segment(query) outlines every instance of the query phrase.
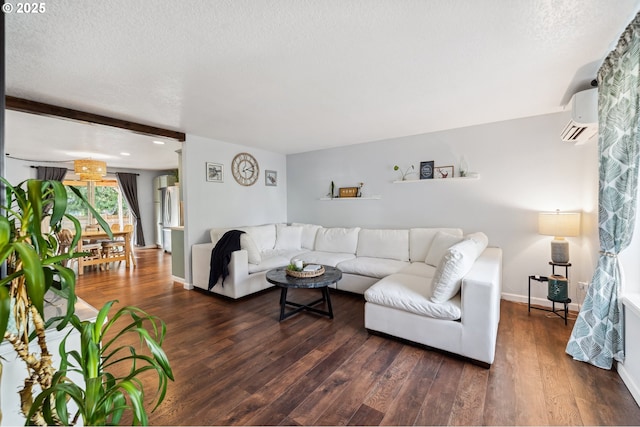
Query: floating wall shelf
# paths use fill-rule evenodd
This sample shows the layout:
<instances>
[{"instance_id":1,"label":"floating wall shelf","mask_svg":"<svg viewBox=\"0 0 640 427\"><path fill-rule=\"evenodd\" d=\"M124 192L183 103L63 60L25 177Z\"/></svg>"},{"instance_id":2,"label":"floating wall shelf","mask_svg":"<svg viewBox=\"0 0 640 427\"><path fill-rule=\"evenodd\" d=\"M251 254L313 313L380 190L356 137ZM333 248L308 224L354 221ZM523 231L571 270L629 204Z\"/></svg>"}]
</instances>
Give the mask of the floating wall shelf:
<instances>
[{"instance_id":1,"label":"floating wall shelf","mask_svg":"<svg viewBox=\"0 0 640 427\"><path fill-rule=\"evenodd\" d=\"M320 200L325 201L337 201L358 200L380 200L382 196L378 195L371 195L373 196L357 197L341 197L343 198L337 197L332 198L328 197L324 197L320 198Z\"/></svg>"},{"instance_id":2,"label":"floating wall shelf","mask_svg":"<svg viewBox=\"0 0 640 427\"><path fill-rule=\"evenodd\" d=\"M481 177L478 175L467 177L459 177L439 179L430 179L398 180L392 182L395 184L409 184L414 183L437 182L461 181L470 180L477 180Z\"/></svg>"}]
</instances>

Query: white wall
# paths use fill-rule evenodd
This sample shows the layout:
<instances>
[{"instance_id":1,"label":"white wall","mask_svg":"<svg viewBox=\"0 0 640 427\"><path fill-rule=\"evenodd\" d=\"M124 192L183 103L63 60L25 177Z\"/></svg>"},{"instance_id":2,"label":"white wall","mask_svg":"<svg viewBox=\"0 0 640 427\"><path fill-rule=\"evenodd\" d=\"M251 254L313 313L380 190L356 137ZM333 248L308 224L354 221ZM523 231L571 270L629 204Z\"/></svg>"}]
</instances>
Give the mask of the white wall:
<instances>
[{"instance_id":1,"label":"white wall","mask_svg":"<svg viewBox=\"0 0 640 427\"><path fill-rule=\"evenodd\" d=\"M288 188L288 221L315 223L330 226L396 227L445 226L461 227L466 232L483 231L488 235L491 245L503 247L504 255L504 293L507 298L526 302L528 274L550 275L550 237L537 235L537 212L554 210L586 212L584 226L593 227L591 217L598 214L591 186L598 181L595 139L582 147L562 142L558 136L569 118L568 114L560 113L364 144L287 156ZM434 160L437 165L454 165L457 173L461 155L466 158L470 170L481 174L478 181L447 181L392 184L400 176L392 168L396 164L404 168L412 164L418 168L420 161ZM572 285L570 296L576 298L575 285L579 281L590 281L592 273L592 257L584 252L591 246L591 237L570 238L572 267L570 274ZM382 200L324 201L318 200L327 193L332 179L338 187L355 185L364 181L364 195L380 195ZM539 285L533 289L533 295L546 301L546 288ZM588 228L586 235L592 237L594 231Z\"/></svg>"},{"instance_id":2,"label":"white wall","mask_svg":"<svg viewBox=\"0 0 640 427\"><path fill-rule=\"evenodd\" d=\"M37 166L37 164L33 162L18 160L7 157L5 159L5 171L6 175L3 177L13 185L18 184L18 183L31 178L36 179L36 169L30 167L33 166ZM54 165L48 165L43 163L43 165L50 166Z\"/></svg>"},{"instance_id":3,"label":"white wall","mask_svg":"<svg viewBox=\"0 0 640 427\"><path fill-rule=\"evenodd\" d=\"M185 262L186 284L191 282L191 245L210 241L208 232L211 227L229 227L287 221L287 180L286 159L284 155L245 146L205 138L193 135L187 135L186 141L183 145L181 186L183 191L185 215ZM259 163L260 177L253 186L242 186L234 180L230 168L233 157L240 152L248 152L254 156ZM224 167L224 183L206 182L206 162L222 163ZM278 186L265 186L265 170L275 170L278 174Z\"/></svg>"},{"instance_id":4,"label":"white wall","mask_svg":"<svg viewBox=\"0 0 640 427\"><path fill-rule=\"evenodd\" d=\"M623 273L623 277L622 294L640 294L640 262L637 261L640 259L640 193L638 196L638 203L636 209L636 219L633 238L628 248L621 252L619 259Z\"/></svg>"}]
</instances>

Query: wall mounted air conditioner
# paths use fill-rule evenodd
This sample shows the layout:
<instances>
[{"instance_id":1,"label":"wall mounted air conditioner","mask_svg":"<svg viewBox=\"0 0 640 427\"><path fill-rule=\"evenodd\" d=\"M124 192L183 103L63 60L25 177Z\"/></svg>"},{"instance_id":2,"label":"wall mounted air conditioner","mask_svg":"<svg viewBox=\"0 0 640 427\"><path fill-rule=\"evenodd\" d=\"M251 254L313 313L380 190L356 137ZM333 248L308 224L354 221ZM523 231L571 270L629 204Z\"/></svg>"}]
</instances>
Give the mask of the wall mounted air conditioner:
<instances>
[{"instance_id":1,"label":"wall mounted air conditioner","mask_svg":"<svg viewBox=\"0 0 640 427\"><path fill-rule=\"evenodd\" d=\"M569 104L572 111L572 117L570 121L561 133L561 137L562 141L572 142L578 145L585 143L597 134L598 126L598 100L597 87L579 92L573 95Z\"/></svg>"}]
</instances>

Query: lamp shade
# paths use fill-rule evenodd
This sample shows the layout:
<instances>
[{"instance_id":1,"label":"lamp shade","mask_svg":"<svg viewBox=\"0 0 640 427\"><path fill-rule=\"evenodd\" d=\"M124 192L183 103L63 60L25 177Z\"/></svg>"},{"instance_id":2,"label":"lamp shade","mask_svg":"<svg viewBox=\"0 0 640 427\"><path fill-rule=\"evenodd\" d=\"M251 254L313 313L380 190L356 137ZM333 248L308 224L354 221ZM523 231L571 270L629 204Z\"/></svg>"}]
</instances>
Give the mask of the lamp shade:
<instances>
[{"instance_id":1,"label":"lamp shade","mask_svg":"<svg viewBox=\"0 0 640 427\"><path fill-rule=\"evenodd\" d=\"M581 214L577 213L561 212L558 211L554 212L545 212L539 213L538 220L538 232L542 235L548 235L558 237L574 237L580 235L580 222Z\"/></svg>"},{"instance_id":2,"label":"lamp shade","mask_svg":"<svg viewBox=\"0 0 640 427\"><path fill-rule=\"evenodd\" d=\"M106 162L102 161L87 159L83 159L79 160L74 160L74 172L79 175L80 181L100 181L106 174L107 169L106 166Z\"/></svg>"}]
</instances>

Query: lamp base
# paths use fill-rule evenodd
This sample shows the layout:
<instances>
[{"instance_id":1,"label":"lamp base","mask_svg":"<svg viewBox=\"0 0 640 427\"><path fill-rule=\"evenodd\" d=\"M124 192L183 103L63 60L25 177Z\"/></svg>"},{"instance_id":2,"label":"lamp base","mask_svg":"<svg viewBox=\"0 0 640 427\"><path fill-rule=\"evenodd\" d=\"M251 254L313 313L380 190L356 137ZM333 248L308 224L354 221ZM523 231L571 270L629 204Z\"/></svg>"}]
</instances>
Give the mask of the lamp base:
<instances>
[{"instance_id":1,"label":"lamp base","mask_svg":"<svg viewBox=\"0 0 640 427\"><path fill-rule=\"evenodd\" d=\"M551 241L551 258L552 262L557 263L569 263L569 243L565 240L561 240L555 239Z\"/></svg>"}]
</instances>

